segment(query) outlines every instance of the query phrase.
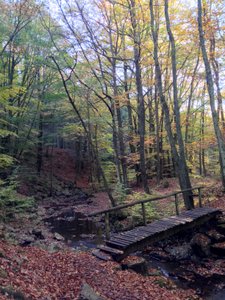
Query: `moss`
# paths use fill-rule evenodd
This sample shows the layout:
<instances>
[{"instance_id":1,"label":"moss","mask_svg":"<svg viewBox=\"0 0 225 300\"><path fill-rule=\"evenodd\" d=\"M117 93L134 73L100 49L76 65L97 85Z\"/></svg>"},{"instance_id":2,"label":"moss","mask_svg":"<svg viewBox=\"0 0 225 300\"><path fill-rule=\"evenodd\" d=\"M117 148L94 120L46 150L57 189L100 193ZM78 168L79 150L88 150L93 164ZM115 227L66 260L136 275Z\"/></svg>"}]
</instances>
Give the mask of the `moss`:
<instances>
[{"instance_id":1,"label":"moss","mask_svg":"<svg viewBox=\"0 0 225 300\"><path fill-rule=\"evenodd\" d=\"M6 257L5 253L1 250L0 251L0 258L6 258Z\"/></svg>"},{"instance_id":2,"label":"moss","mask_svg":"<svg viewBox=\"0 0 225 300\"><path fill-rule=\"evenodd\" d=\"M19 291L16 291L13 286L8 286L6 287L0 287L0 291L3 295L8 296L13 299L18 300L27 300L27 299L23 293Z\"/></svg>"},{"instance_id":3,"label":"moss","mask_svg":"<svg viewBox=\"0 0 225 300\"><path fill-rule=\"evenodd\" d=\"M7 278L8 274L7 273L4 269L0 268L0 277L3 278Z\"/></svg>"},{"instance_id":4,"label":"moss","mask_svg":"<svg viewBox=\"0 0 225 300\"><path fill-rule=\"evenodd\" d=\"M167 280L166 282L164 278L160 278L156 280L153 282L157 284L162 288L167 287Z\"/></svg>"}]
</instances>

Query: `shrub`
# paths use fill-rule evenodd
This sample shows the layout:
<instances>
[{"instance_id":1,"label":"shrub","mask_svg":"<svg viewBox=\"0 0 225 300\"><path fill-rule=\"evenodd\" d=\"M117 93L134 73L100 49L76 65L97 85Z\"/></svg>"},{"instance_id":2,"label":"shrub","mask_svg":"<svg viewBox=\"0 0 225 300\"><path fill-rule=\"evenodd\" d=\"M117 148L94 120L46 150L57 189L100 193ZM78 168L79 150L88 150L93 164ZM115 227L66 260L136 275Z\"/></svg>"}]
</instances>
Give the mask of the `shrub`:
<instances>
[{"instance_id":1,"label":"shrub","mask_svg":"<svg viewBox=\"0 0 225 300\"><path fill-rule=\"evenodd\" d=\"M14 177L12 177L6 181L0 181L0 208L2 209L4 218L7 218L7 216L11 216L15 213L20 213L25 211L33 207L35 203L34 202L34 198L32 197L28 197L21 195L17 193L17 186L18 184Z\"/></svg>"}]
</instances>

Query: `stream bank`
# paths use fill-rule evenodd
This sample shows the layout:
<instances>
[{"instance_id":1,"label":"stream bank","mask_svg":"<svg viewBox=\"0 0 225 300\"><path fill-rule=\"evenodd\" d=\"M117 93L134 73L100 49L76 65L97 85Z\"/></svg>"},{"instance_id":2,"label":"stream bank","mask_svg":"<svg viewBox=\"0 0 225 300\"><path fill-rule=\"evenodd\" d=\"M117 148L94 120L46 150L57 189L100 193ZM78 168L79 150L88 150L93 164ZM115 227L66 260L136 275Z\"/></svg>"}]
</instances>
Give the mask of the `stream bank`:
<instances>
[{"instance_id":1,"label":"stream bank","mask_svg":"<svg viewBox=\"0 0 225 300\"><path fill-rule=\"evenodd\" d=\"M219 222L211 222L197 229L184 232L166 240L154 244L148 247L144 251L134 254L145 259L149 275L156 274L168 278L169 282L184 290L189 289L193 289L200 298L210 300L225 299L225 232L224 228L225 220L220 218ZM60 218L49 220L51 225L51 231L60 233L65 239L66 244L76 250L82 250L89 251L104 241L103 230L103 224L94 222L80 213L75 213L72 219Z\"/></svg>"}]
</instances>

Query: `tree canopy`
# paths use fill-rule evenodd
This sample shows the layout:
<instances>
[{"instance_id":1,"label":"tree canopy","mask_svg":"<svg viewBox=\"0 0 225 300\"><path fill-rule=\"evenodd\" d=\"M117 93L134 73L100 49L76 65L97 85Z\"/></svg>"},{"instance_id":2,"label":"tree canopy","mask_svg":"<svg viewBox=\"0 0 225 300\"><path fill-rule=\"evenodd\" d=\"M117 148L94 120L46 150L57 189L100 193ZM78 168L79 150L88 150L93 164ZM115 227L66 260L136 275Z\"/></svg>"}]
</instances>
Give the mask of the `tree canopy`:
<instances>
[{"instance_id":1,"label":"tree canopy","mask_svg":"<svg viewBox=\"0 0 225 300\"><path fill-rule=\"evenodd\" d=\"M5 179L14 168L33 157L37 173L41 176L44 153L56 147L69 149L75 153L79 173L85 169L89 174L89 184L95 189L103 188L107 191L113 205L117 205L112 192L120 187L126 194L135 182L147 193L151 193L151 186L148 180L154 178L159 182L168 177L178 177L181 189L191 189L191 178L201 176L220 176L225 189L224 98L224 43L225 39L224 8L224 1L204 0L193 1L137 0L54 1L48 6L38 1L24 0L9 1L1 0L0 49L0 137L1 141L0 156L1 178ZM184 197L186 208L193 208L192 192L185 192Z\"/></svg>"}]
</instances>

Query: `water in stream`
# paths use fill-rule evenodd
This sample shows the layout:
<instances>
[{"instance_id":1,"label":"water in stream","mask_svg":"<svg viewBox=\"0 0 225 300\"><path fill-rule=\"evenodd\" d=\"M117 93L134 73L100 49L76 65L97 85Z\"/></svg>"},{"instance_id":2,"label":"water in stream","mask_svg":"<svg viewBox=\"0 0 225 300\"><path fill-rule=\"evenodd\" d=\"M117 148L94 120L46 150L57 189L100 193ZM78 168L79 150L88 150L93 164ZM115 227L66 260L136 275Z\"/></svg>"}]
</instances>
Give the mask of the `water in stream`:
<instances>
[{"instance_id":1,"label":"water in stream","mask_svg":"<svg viewBox=\"0 0 225 300\"><path fill-rule=\"evenodd\" d=\"M219 290L214 286L218 283L216 279L211 281L200 277L195 277L194 282L189 282L183 278L187 276L193 277L193 273L187 270L184 265L181 264L177 261L167 262L158 260L148 255L142 255L147 261L149 267L158 270L164 276L172 280L178 287L183 289L192 288L197 291L197 292L203 299L210 300L225 300L225 289ZM224 278L219 279L224 282L225 286L225 275Z\"/></svg>"},{"instance_id":2,"label":"water in stream","mask_svg":"<svg viewBox=\"0 0 225 300\"><path fill-rule=\"evenodd\" d=\"M87 219L84 215L80 213L76 213L71 219L61 218L50 220L51 225L53 231L59 233L65 238L65 242L70 246L75 249L83 250L87 250L96 247L96 245L102 244L104 239L103 232L101 224L95 223L91 219ZM185 266L176 261L170 262L165 262L161 260L155 258L148 254L139 253L141 256L145 258L148 264L149 268L158 270L164 276L169 278L179 287L185 289L191 287L198 291L201 296L205 299L210 300L225 300L225 290L214 290L214 282L208 282L200 277L195 279L194 283L191 283L183 279L188 272ZM225 276L223 280L225 286Z\"/></svg>"},{"instance_id":3,"label":"water in stream","mask_svg":"<svg viewBox=\"0 0 225 300\"><path fill-rule=\"evenodd\" d=\"M65 242L73 248L78 248L83 250L88 249L94 248L98 245L103 243L103 233L101 225L94 222L90 219L86 218L82 213L75 213L74 217L66 218L61 218L49 220L52 227L52 231L56 232L60 234L65 238Z\"/></svg>"}]
</instances>

